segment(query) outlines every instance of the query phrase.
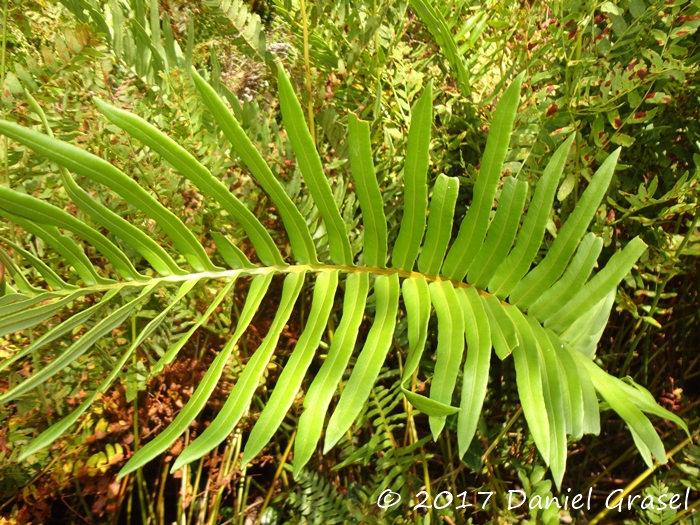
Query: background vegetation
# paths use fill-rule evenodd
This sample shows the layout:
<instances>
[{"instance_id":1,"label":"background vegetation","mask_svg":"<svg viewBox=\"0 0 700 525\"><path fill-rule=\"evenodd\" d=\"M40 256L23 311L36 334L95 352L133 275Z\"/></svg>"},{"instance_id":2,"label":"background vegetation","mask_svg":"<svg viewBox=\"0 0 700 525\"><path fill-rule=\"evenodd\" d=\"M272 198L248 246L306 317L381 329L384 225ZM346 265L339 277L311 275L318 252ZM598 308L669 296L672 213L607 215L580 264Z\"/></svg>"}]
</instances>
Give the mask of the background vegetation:
<instances>
[{"instance_id":1,"label":"background vegetation","mask_svg":"<svg viewBox=\"0 0 700 525\"><path fill-rule=\"evenodd\" d=\"M624 148L612 184L591 228L605 239L601 263L637 234L650 246L638 265L625 279L597 352L599 365L616 377L630 376L649 389L664 406L685 419L696 437L700 394L697 209L700 138L698 81L700 1L677 1L445 2L373 0L242 1L4 0L1 108L5 118L27 126L41 123L28 104L25 89L40 103L58 138L74 142L131 173L206 244L210 230L241 238L241 232L207 209L208 201L158 157L101 118L91 98L96 96L145 117L199 157L272 229L278 225L275 209L247 173L225 154L228 146L199 102L186 70L191 63L224 93L245 129L292 196L305 195L287 137L280 129L274 60L282 60L312 116L316 143L339 196L348 184L347 117L353 111L370 121L376 168L383 194L401 199L401 171L412 104L430 81L433 85L435 117L428 178L444 174L460 179L457 217L468 207L496 100L520 71L528 72L506 169L535 186L559 134L577 133L548 229L552 238L573 209L593 172L616 146ZM654 421L673 460L666 466L648 471L622 421L611 411L603 412L601 434L570 443L564 487L575 493L593 490L594 509L589 513L507 511L507 490L521 487L530 495L555 493L520 412L512 362L493 359L487 399L475 441L465 457L458 458L455 433L443 433L438 442L420 438L429 434L427 416L416 416L398 393L407 339L402 327L352 440L313 460L310 471L295 481L288 466L289 448L301 409L300 397L273 442L247 469L238 463L241 446L302 330L304 302L298 304L250 410L227 442L189 469L167 474L189 438L213 420L244 362L264 337L277 306L273 298L266 299L203 414L166 455L118 482L115 475L139 442L147 441L174 419L224 342L222 336L240 302L223 305L215 323L201 329L163 374L150 376L153 364L208 306L208 295L177 305L167 323L139 352L125 381L100 397L76 430L50 449L18 462L37 428L62 416L83 399L111 366L111 355L130 340L129 329L119 328L91 354L11 404L0 405L0 523L410 523L563 522L591 520L603 506L605 495L618 488L646 494L693 490L692 507L700 507L700 447L666 420ZM70 206L56 165L3 137L2 184ZM488 509L412 511L407 503L386 514L375 505L378 494L392 482L406 494L486 490L497 493ZM14 242L28 247L51 268L62 267L58 255L4 220L0 230L4 252L12 253ZM692 511L655 512L637 507L604 520L646 523L695 523ZM112 209L162 236L157 226L95 184L92 195ZM0 339L0 361L11 357L36 336L28 330ZM35 367L31 358L2 373L0 393L8 390ZM320 236L321 223L309 200L299 207ZM430 370L437 326L432 326L422 370ZM355 224L356 204L348 201L342 210L346 224ZM390 235L396 235L400 217L388 215ZM154 303L138 315L151 319L161 306ZM276 229L276 242L286 244L285 231Z\"/></svg>"}]
</instances>

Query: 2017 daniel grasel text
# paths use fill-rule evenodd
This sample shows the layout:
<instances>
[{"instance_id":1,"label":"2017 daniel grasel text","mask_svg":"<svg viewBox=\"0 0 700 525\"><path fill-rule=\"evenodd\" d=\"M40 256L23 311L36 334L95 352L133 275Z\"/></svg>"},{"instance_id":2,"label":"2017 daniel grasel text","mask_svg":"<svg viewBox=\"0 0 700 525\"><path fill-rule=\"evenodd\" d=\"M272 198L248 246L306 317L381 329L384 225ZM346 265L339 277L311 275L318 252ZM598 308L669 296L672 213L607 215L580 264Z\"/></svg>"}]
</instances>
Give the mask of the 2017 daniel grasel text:
<instances>
[{"instance_id":1,"label":"2017 daniel grasel text","mask_svg":"<svg viewBox=\"0 0 700 525\"><path fill-rule=\"evenodd\" d=\"M623 489L618 489L609 493L605 502L606 509L616 509L620 512L632 509L636 502L642 509L663 510L668 508L676 510L688 509L690 488L683 494L668 493L657 496L628 495L624 497L620 497L623 493ZM508 509L512 510L527 504L528 509L546 509L554 505L561 509L570 510L568 509L578 510L585 509L591 511L592 488L585 494L565 494L559 497L549 496L543 497L536 495L529 499L524 491L519 489L509 490L508 499Z\"/></svg>"},{"instance_id":2,"label":"2017 daniel grasel text","mask_svg":"<svg viewBox=\"0 0 700 525\"><path fill-rule=\"evenodd\" d=\"M513 489L508 491L508 509L547 509L553 506L566 510L582 510L591 511L593 491L592 487L585 493L572 494L569 487L559 496L544 496L536 495L529 497L523 489ZM624 494L624 489L614 490L607 495L605 505L607 509L617 509L619 513L625 510L632 510L636 504L644 510L688 509L690 492L690 487L683 493L668 493L655 496L648 496ZM456 509L478 508L485 509L489 507L489 503L494 495L494 491L483 491L475 492L463 491L455 496L450 491L443 491L432 498L427 491L423 490L414 495L413 499L416 503L412 508L413 510L433 508L440 510L454 505ZM377 501L377 506L383 509L394 507L400 504L402 498L400 494L389 489L385 489L380 495Z\"/></svg>"}]
</instances>

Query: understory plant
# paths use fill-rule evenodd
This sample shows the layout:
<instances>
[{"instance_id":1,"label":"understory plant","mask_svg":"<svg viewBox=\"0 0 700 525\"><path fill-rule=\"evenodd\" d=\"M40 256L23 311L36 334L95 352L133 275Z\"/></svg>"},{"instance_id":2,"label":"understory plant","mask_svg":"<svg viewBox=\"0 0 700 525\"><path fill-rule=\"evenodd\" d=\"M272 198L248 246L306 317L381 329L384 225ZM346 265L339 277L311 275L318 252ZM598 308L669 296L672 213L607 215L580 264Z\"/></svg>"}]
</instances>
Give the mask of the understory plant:
<instances>
[{"instance_id":1,"label":"understory plant","mask_svg":"<svg viewBox=\"0 0 700 525\"><path fill-rule=\"evenodd\" d=\"M247 294L226 342L189 400L171 424L131 456L119 476L133 472L168 449L185 432L204 407L232 357L238 360L237 347L277 275L284 278L282 294L265 338L243 368L218 415L175 459L173 472L206 455L232 433L249 407L304 286L313 287L310 309L304 311L303 330L245 444L241 463L251 462L272 439L299 392L326 332L333 334L324 359L306 391L293 449L293 471L298 476L322 440L324 454L351 431L391 349L397 324L406 318L409 347L404 359L400 391L417 410L428 415L434 440L443 432L448 415L456 414L459 455L463 458L475 436L487 389L492 349L500 360L513 358L521 406L538 450L559 488L565 472L568 434L576 439L600 432L600 407L611 407L626 423L646 464L666 462L666 450L645 413L672 420L687 432L684 420L657 405L650 393L636 383L608 375L594 361L596 347L608 319L618 285L647 248L638 236L594 272L604 241L588 229L613 177L620 149L603 159L574 209L551 242L544 239L554 199L575 134L558 144L533 191L526 182L502 173L518 107L523 73L504 91L497 105L469 208L463 218L454 216L460 181L441 174L427 187L433 106L430 84L412 108L403 172L403 199L385 201L374 168L369 123L349 115L347 139L354 190L333 191L292 85L280 65L278 83L282 121L309 196L322 220L321 234L311 232L306 219L216 90L192 69L191 76L203 104L231 144L231 157L237 156L273 202L289 244L283 246L222 181L189 152L144 119L95 98L95 103L107 120L156 153L193 184L223 221L236 221L246 236L235 240L213 230L210 236L227 268L216 266L203 244L177 215L135 180L104 159L54 137L44 117L44 133L6 121L0 122L0 133L56 163L73 213L27 193L0 186L0 214L56 252L63 268L52 267L12 239L3 239L15 256L0 251L5 273L0 300L0 335L50 326L0 366L5 371L40 353L52 355L52 342L81 326L88 329L44 367L38 367L0 396L0 403L12 401L57 375L121 326L131 326L132 338L128 348L114 356L113 369L71 414L42 431L21 455L24 460L51 444L74 425L99 395L127 376L123 371L136 351L172 313L173 308L203 286L215 293L189 330L154 363L150 375L159 374L236 289L238 280L249 282ZM148 219L148 229L100 204L77 183L73 173L106 187ZM437 317L437 357L427 396L411 388L425 348L431 316ZM136 319L146 303L157 295L168 303L146 323ZM340 209L349 201L358 201L361 226L349 229ZM401 215L397 236L387 229L388 213ZM372 326L362 339L360 326L367 314ZM328 325L336 308L342 312L338 326ZM350 238L360 239L361 251L354 254ZM335 404L332 400L348 371L349 375ZM41 107L30 97L31 109L42 117ZM136 266L126 250L143 258ZM255 249L244 254L243 240ZM90 245L96 255L88 257L84 248Z\"/></svg>"}]
</instances>

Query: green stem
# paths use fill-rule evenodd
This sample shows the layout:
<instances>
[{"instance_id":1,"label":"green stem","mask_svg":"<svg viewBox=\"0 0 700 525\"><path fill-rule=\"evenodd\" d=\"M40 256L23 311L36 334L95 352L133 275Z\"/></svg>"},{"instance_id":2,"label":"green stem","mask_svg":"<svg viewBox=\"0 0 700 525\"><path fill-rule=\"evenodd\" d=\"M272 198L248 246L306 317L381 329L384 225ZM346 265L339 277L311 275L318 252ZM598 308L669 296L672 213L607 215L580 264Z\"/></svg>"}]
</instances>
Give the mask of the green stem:
<instances>
[{"instance_id":1,"label":"green stem","mask_svg":"<svg viewBox=\"0 0 700 525\"><path fill-rule=\"evenodd\" d=\"M78 479L76 477L75 481L75 485L76 491L80 501L82 507L86 514L89 523L94 523L93 517L90 511L89 507L85 498Z\"/></svg>"},{"instance_id":2,"label":"green stem","mask_svg":"<svg viewBox=\"0 0 700 525\"><path fill-rule=\"evenodd\" d=\"M292 448L296 434L296 430L295 429L282 456L278 467L275 473L270 486L257 517L255 525L259 525L266 509L271 499L277 481L282 473L288 456Z\"/></svg>"},{"instance_id":3,"label":"green stem","mask_svg":"<svg viewBox=\"0 0 700 525\"><path fill-rule=\"evenodd\" d=\"M129 287L142 287L171 283L180 283L193 280L208 279L216 280L220 279L237 278L241 276L253 276L269 274L284 274L308 272L314 273L338 271L348 273L368 273L376 275L397 275L402 278L416 278L423 277L429 282L451 282L455 288L475 288L474 285L439 276L403 270L395 268L383 268L367 266L332 265L314 264L300 264L296 265L272 266L216 271L209 271L180 275L172 275L137 281L127 281L83 287L84 294L102 293L112 289L123 289ZM59 295L69 295L76 292L72 290L57 290L52 293ZM479 295L486 297L493 295L487 291L477 288ZM503 305L509 304L502 300Z\"/></svg>"},{"instance_id":4,"label":"green stem","mask_svg":"<svg viewBox=\"0 0 700 525\"><path fill-rule=\"evenodd\" d=\"M234 450L238 450L240 446L240 435L236 434L226 448L221 468L218 475L217 482L218 488L212 504L212 509L209 518L209 525L215 525L218 519L220 507L225 486L226 486L225 479L230 473L232 469L232 457L234 456ZM235 464L237 457L233 462Z\"/></svg>"},{"instance_id":5,"label":"green stem","mask_svg":"<svg viewBox=\"0 0 700 525\"><path fill-rule=\"evenodd\" d=\"M589 525L595 525L601 521L610 511L642 482L654 472L661 464L655 461L653 468L648 468L640 475L627 485L621 494L620 494L604 509L589 522ZM693 436L687 438L666 454L666 458L670 459L692 441Z\"/></svg>"},{"instance_id":6,"label":"green stem","mask_svg":"<svg viewBox=\"0 0 700 525\"><path fill-rule=\"evenodd\" d=\"M203 466L206 456L199 461L198 469L196 474L195 481L193 487L192 496L189 509L187 516L187 524L191 524L192 522L195 505L198 494L201 478Z\"/></svg>"},{"instance_id":7,"label":"green stem","mask_svg":"<svg viewBox=\"0 0 700 525\"><path fill-rule=\"evenodd\" d=\"M507 423L502 430L490 445L482 457L482 461L486 461L491 453L495 448L499 442L512 426L518 418L522 415L523 411L522 407L520 407Z\"/></svg>"},{"instance_id":8,"label":"green stem","mask_svg":"<svg viewBox=\"0 0 700 525\"><path fill-rule=\"evenodd\" d=\"M129 494L127 502L127 525L131 525L132 521L131 517L132 517L133 496L134 480L133 476L130 480Z\"/></svg>"},{"instance_id":9,"label":"green stem","mask_svg":"<svg viewBox=\"0 0 700 525\"><path fill-rule=\"evenodd\" d=\"M6 54L7 30L8 0L4 0L3 7L2 36L2 45L0 61L0 91L2 91L4 85L6 68ZM8 137L4 136L3 139L3 160L7 187L10 187L9 165L8 154ZM0 104L2 107L2 118L5 119L5 113L4 106L0 100Z\"/></svg>"},{"instance_id":10,"label":"green stem","mask_svg":"<svg viewBox=\"0 0 700 525\"><path fill-rule=\"evenodd\" d=\"M187 525L186 518L186 504L189 480L189 472L188 465L184 465L181 471L181 482L177 518L177 525ZM185 433L184 442L185 449L189 444L189 437L190 429L188 428Z\"/></svg>"},{"instance_id":11,"label":"green stem","mask_svg":"<svg viewBox=\"0 0 700 525\"><path fill-rule=\"evenodd\" d=\"M138 416L138 387L136 378L137 362L137 353L135 350L132 355L132 364L134 376L134 382L133 386L135 393L133 404L133 413L134 451L138 451L140 446ZM141 468L139 469L134 481L137 486L142 520L142 524L147 524L146 498L144 491L144 481ZM136 341L137 333L135 322L137 318L132 318L132 341Z\"/></svg>"},{"instance_id":12,"label":"green stem","mask_svg":"<svg viewBox=\"0 0 700 525\"><path fill-rule=\"evenodd\" d=\"M308 34L308 24L307 20L305 0L300 0L300 6L302 19L303 41L305 67L306 79L306 87L309 95L308 108L309 130L314 144L316 139L315 134L312 87L311 83L309 51Z\"/></svg>"}]
</instances>

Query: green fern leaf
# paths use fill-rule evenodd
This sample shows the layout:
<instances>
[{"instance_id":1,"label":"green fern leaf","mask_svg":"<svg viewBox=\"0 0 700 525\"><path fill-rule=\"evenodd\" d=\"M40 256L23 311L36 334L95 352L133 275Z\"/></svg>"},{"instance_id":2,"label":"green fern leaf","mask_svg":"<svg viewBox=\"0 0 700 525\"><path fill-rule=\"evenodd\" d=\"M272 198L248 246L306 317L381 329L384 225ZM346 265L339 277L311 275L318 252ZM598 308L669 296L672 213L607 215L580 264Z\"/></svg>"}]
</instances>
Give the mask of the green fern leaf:
<instances>
[{"instance_id":1,"label":"green fern leaf","mask_svg":"<svg viewBox=\"0 0 700 525\"><path fill-rule=\"evenodd\" d=\"M657 405L646 390L608 375L592 361L618 286L647 247L635 238L592 275L603 242L587 230L613 175L619 150L603 163L541 262L532 269L552 208L553 199L573 137L557 147L529 203L526 183L500 176L520 98L521 75L507 88L498 104L472 202L454 240L454 209L460 187L455 179L438 175L430 202L430 220L426 222L432 97L429 85L413 108L404 171L403 211L398 239L389 246L385 210L374 166L369 126L352 115L349 120L349 161L357 192L364 230L362 253L355 258L339 205L343 185L332 189L290 80L279 67L279 86L283 121L308 191L307 207L317 206L326 236L314 239L303 214L285 191L237 120L213 87L193 71L192 78L203 103L246 166L277 207L292 249L288 261L265 227L215 175L184 148L138 116L96 100L102 114L167 161L201 190L216 212L237 220L260 260L251 262L241 248L220 232L210 234L228 268L216 267L193 231L143 187L107 161L53 137L39 104L29 97L30 107L43 121L46 134L0 120L0 132L59 164L66 194L91 220L81 221L46 201L0 187L0 213L43 241L67 268L52 267L18 242L0 239L23 256L19 263L0 251L5 274L0 302L0 335L36 328L56 317L61 320L0 366L3 373L86 322L91 327L57 357L0 396L0 403L8 402L37 387L86 354L115 329L129 322L135 327L142 304L161 295L169 302L156 317L136 330L131 344L114 359L113 369L77 410L42 432L22 454L24 459L58 439L88 410L93 400L123 374L123 366L171 314L175 305L191 297L200 282L214 296L185 333L151 368L151 376L161 373L200 328L216 318L216 311L243 281L250 281L247 298L233 328L222 329L226 342L185 407L169 426L135 453L119 474L123 477L167 450L201 413L276 276L284 276L282 295L265 339L243 367L223 407L210 426L183 451L173 465L174 471L212 451L235 429L252 401L306 282L314 286L310 309L304 309L304 328L249 439L242 460L248 463L268 445L301 391L319 347L329 351L306 390L294 450L294 475L302 478L326 427L323 452L341 443L354 426L369 421L380 430L367 445L347 454L346 461L366 461L377 449L386 451L380 463L391 485L404 488L413 445L398 448L390 433L402 424L393 410L404 398L428 416L433 438L443 431L447 415L456 413L459 450L464 455L477 432L477 423L486 397L492 347L501 360L513 355L519 399L538 450L560 487L565 472L567 437L600 432L598 392L625 421L646 460L664 461L664 447L645 413L669 419L687 431L686 422ZM68 171L88 177L153 219L167 236L167 245L89 197ZM398 375L398 371L382 372L383 363L393 347L397 320L405 318L409 346L401 379L390 390L375 385L380 379ZM432 311L437 319L436 362L428 398L411 388L427 344ZM172 61L179 56L166 29L163 49L151 18L151 36L138 63L157 51ZM100 227L142 255L151 268L137 271L120 247ZM360 349L356 349L361 324L367 314L371 326ZM69 304L86 296L93 303L75 312L66 311ZM147 35L144 5L132 19ZM333 410L332 401L346 371L350 375ZM495 194L503 182L496 214L490 221ZM458 408L451 403L456 391L462 391ZM317 248L332 260L318 261ZM94 257L103 257L106 264L93 263ZM342 305L335 297L343 289ZM335 309L341 321L335 329Z\"/></svg>"}]
</instances>

